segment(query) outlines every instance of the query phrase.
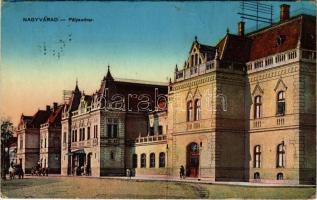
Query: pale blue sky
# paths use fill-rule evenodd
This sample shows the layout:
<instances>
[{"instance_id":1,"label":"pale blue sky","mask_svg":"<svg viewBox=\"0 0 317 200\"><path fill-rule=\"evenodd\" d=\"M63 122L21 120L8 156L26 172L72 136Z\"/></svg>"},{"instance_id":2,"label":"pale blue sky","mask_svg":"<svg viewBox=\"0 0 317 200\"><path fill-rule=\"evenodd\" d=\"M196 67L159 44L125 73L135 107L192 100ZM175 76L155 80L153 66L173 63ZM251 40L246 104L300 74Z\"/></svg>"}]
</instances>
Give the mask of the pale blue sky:
<instances>
[{"instance_id":1,"label":"pale blue sky","mask_svg":"<svg viewBox=\"0 0 317 200\"><path fill-rule=\"evenodd\" d=\"M16 118L17 113L24 112L28 113L53 101L61 101L62 89L73 89L76 77L78 76L80 87L88 93L98 89L101 80L106 71L106 66L110 63L112 72L115 77L161 81L167 81L167 77L173 76L175 64L183 65L195 35L197 35L200 42L214 46L224 35L228 27L231 33L236 33L238 23L240 19L237 13L239 9L239 2L151 2L98 2L94 1L78 2L69 2L23 2L15 3L5 2L2 6L1 48L2 54L0 95L7 94L4 100L5 108L0 110L0 114ZM46 17L44 16L66 18L66 22L23 22L23 17ZM299 3L291 2L291 12L300 8L315 9L314 4L308 1ZM91 18L95 21L90 23L86 22L72 23L68 22L68 17ZM265 2L274 4L274 18L279 18L279 5L284 2ZM17 107L15 113L7 113L13 105ZM255 25L247 21L245 26L250 27ZM46 55L44 55L44 45L46 49ZM60 41L65 41L65 47ZM56 55L59 50L60 58ZM16 98L13 103L11 98Z\"/></svg>"}]
</instances>

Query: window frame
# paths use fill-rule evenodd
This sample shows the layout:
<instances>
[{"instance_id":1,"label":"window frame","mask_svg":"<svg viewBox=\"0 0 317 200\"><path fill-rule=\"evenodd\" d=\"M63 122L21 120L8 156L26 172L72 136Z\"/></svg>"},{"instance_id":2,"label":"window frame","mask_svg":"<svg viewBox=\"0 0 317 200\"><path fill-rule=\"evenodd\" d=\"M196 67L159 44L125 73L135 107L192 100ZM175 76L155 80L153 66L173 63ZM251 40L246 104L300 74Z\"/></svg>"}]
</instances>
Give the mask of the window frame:
<instances>
[{"instance_id":1,"label":"window frame","mask_svg":"<svg viewBox=\"0 0 317 200\"><path fill-rule=\"evenodd\" d=\"M166 159L165 161L166 157L165 152L160 152L159 155L159 168L165 168L166 164Z\"/></svg>"},{"instance_id":2,"label":"window frame","mask_svg":"<svg viewBox=\"0 0 317 200\"><path fill-rule=\"evenodd\" d=\"M261 168L261 163L262 165L261 160L261 145L255 145L254 148L254 159L253 168Z\"/></svg>"},{"instance_id":3,"label":"window frame","mask_svg":"<svg viewBox=\"0 0 317 200\"><path fill-rule=\"evenodd\" d=\"M286 107L285 93L286 92L282 90L277 93L277 98L276 103L277 101L276 110L276 115L279 116L283 116L285 115ZM280 105L282 105L282 110L280 113ZM281 95L283 96L280 96Z\"/></svg>"},{"instance_id":4,"label":"window frame","mask_svg":"<svg viewBox=\"0 0 317 200\"><path fill-rule=\"evenodd\" d=\"M153 151L151 154L150 152L150 163L149 167L151 168L155 168L155 163L156 165L155 161L156 163L155 154Z\"/></svg>"},{"instance_id":5,"label":"window frame","mask_svg":"<svg viewBox=\"0 0 317 200\"><path fill-rule=\"evenodd\" d=\"M187 101L187 122L189 122L193 121L193 115L192 117L193 113L193 107L192 100L188 100L190 101Z\"/></svg>"},{"instance_id":6,"label":"window frame","mask_svg":"<svg viewBox=\"0 0 317 200\"><path fill-rule=\"evenodd\" d=\"M146 154L144 153L142 153L140 157L140 168L146 168Z\"/></svg>"},{"instance_id":7,"label":"window frame","mask_svg":"<svg viewBox=\"0 0 317 200\"><path fill-rule=\"evenodd\" d=\"M201 118L201 103L200 99L195 99L194 104L194 121L199 121Z\"/></svg>"},{"instance_id":8,"label":"window frame","mask_svg":"<svg viewBox=\"0 0 317 200\"><path fill-rule=\"evenodd\" d=\"M276 167L279 168L284 168L285 166L285 147L284 143L281 143L277 145L277 152Z\"/></svg>"},{"instance_id":9,"label":"window frame","mask_svg":"<svg viewBox=\"0 0 317 200\"><path fill-rule=\"evenodd\" d=\"M260 95L258 95L254 97L254 119L260 119L262 116L262 96Z\"/></svg>"}]
</instances>

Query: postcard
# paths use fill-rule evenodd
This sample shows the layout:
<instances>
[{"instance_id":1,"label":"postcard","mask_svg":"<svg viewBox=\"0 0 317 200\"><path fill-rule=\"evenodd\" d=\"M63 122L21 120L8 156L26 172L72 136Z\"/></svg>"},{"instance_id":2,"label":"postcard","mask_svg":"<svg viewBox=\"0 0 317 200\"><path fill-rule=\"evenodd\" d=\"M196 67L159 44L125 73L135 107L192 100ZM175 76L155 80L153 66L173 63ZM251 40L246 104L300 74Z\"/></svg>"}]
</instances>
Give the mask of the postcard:
<instances>
[{"instance_id":1,"label":"postcard","mask_svg":"<svg viewBox=\"0 0 317 200\"><path fill-rule=\"evenodd\" d=\"M1 198L131 199L274 199L316 199L316 1L57 1L4 0L1 5L0 123L1 127Z\"/></svg>"}]
</instances>

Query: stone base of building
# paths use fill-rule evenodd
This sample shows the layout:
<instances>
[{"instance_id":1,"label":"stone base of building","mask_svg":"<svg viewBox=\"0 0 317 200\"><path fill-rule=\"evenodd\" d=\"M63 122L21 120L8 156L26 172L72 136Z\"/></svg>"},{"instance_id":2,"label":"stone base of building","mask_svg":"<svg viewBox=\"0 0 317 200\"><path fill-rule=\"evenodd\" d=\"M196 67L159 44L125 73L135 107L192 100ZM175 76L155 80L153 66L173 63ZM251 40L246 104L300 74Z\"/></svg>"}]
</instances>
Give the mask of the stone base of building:
<instances>
[{"instance_id":1,"label":"stone base of building","mask_svg":"<svg viewBox=\"0 0 317 200\"><path fill-rule=\"evenodd\" d=\"M59 168L48 168L48 174L61 174L61 169Z\"/></svg>"},{"instance_id":2,"label":"stone base of building","mask_svg":"<svg viewBox=\"0 0 317 200\"><path fill-rule=\"evenodd\" d=\"M123 168L100 168L100 176L126 176L126 170Z\"/></svg>"}]
</instances>

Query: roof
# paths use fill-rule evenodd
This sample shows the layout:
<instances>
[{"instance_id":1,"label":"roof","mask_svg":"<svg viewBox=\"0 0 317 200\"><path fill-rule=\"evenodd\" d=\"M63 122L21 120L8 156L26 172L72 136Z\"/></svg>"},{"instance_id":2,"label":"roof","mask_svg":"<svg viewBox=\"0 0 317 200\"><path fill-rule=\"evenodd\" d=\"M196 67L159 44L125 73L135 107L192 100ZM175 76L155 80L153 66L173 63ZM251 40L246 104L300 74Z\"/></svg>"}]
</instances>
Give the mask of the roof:
<instances>
[{"instance_id":1,"label":"roof","mask_svg":"<svg viewBox=\"0 0 317 200\"><path fill-rule=\"evenodd\" d=\"M99 95L106 95L107 99L111 99L115 95L119 95L124 97L126 109L131 111L137 110L138 104L141 100L146 101L144 96L142 98L141 95L146 95L146 96L150 97L149 102L150 100L150 109L153 110L156 105L156 101L155 97L161 94L166 95L168 91L168 85L164 83L148 82L132 80L121 80L111 79L113 80L107 79L103 79L99 91L96 93ZM111 75L110 71L108 71L107 75ZM131 96L133 95L137 95L137 98ZM109 90L105 94L106 89ZM140 97L141 99L137 99ZM158 92L158 94L155 93Z\"/></svg>"},{"instance_id":2,"label":"roof","mask_svg":"<svg viewBox=\"0 0 317 200\"><path fill-rule=\"evenodd\" d=\"M204 58L206 53L207 58L207 61L211 60L215 55L216 49L216 47L200 43L195 36L195 40L194 40L190 49L190 53L194 47L195 46L197 47L199 51L202 55Z\"/></svg>"},{"instance_id":3,"label":"roof","mask_svg":"<svg viewBox=\"0 0 317 200\"><path fill-rule=\"evenodd\" d=\"M26 126L27 128L30 124L33 118L33 116L26 116L23 114L22 113L19 124L18 123L18 127L19 127L23 128L21 126L27 125Z\"/></svg>"},{"instance_id":4,"label":"roof","mask_svg":"<svg viewBox=\"0 0 317 200\"><path fill-rule=\"evenodd\" d=\"M61 105L59 106L54 110L53 111L49 116L47 120L47 124L48 123L51 125L60 125L61 123L61 117L62 111L64 107L64 105Z\"/></svg>"},{"instance_id":5,"label":"roof","mask_svg":"<svg viewBox=\"0 0 317 200\"><path fill-rule=\"evenodd\" d=\"M35 128L39 128L41 124L45 123L48 119L51 113L51 111L45 110L38 110L33 117L33 118L30 125Z\"/></svg>"},{"instance_id":6,"label":"roof","mask_svg":"<svg viewBox=\"0 0 317 200\"><path fill-rule=\"evenodd\" d=\"M222 60L227 60L237 62L244 62L248 61L249 57L249 52L252 41L248 38L241 36L233 35L231 34L227 34L217 45L221 61Z\"/></svg>"},{"instance_id":7,"label":"roof","mask_svg":"<svg viewBox=\"0 0 317 200\"><path fill-rule=\"evenodd\" d=\"M314 17L306 15L300 15L281 22L265 28L255 32L245 35L252 40L252 44L250 48L250 55L249 59L250 61L269 56L275 54L283 52L297 47L299 43L298 44L299 39L301 42L300 44L302 48L311 49L316 49L316 39L311 37L316 35L316 20ZM278 42L279 39L283 42Z\"/></svg>"}]
</instances>

